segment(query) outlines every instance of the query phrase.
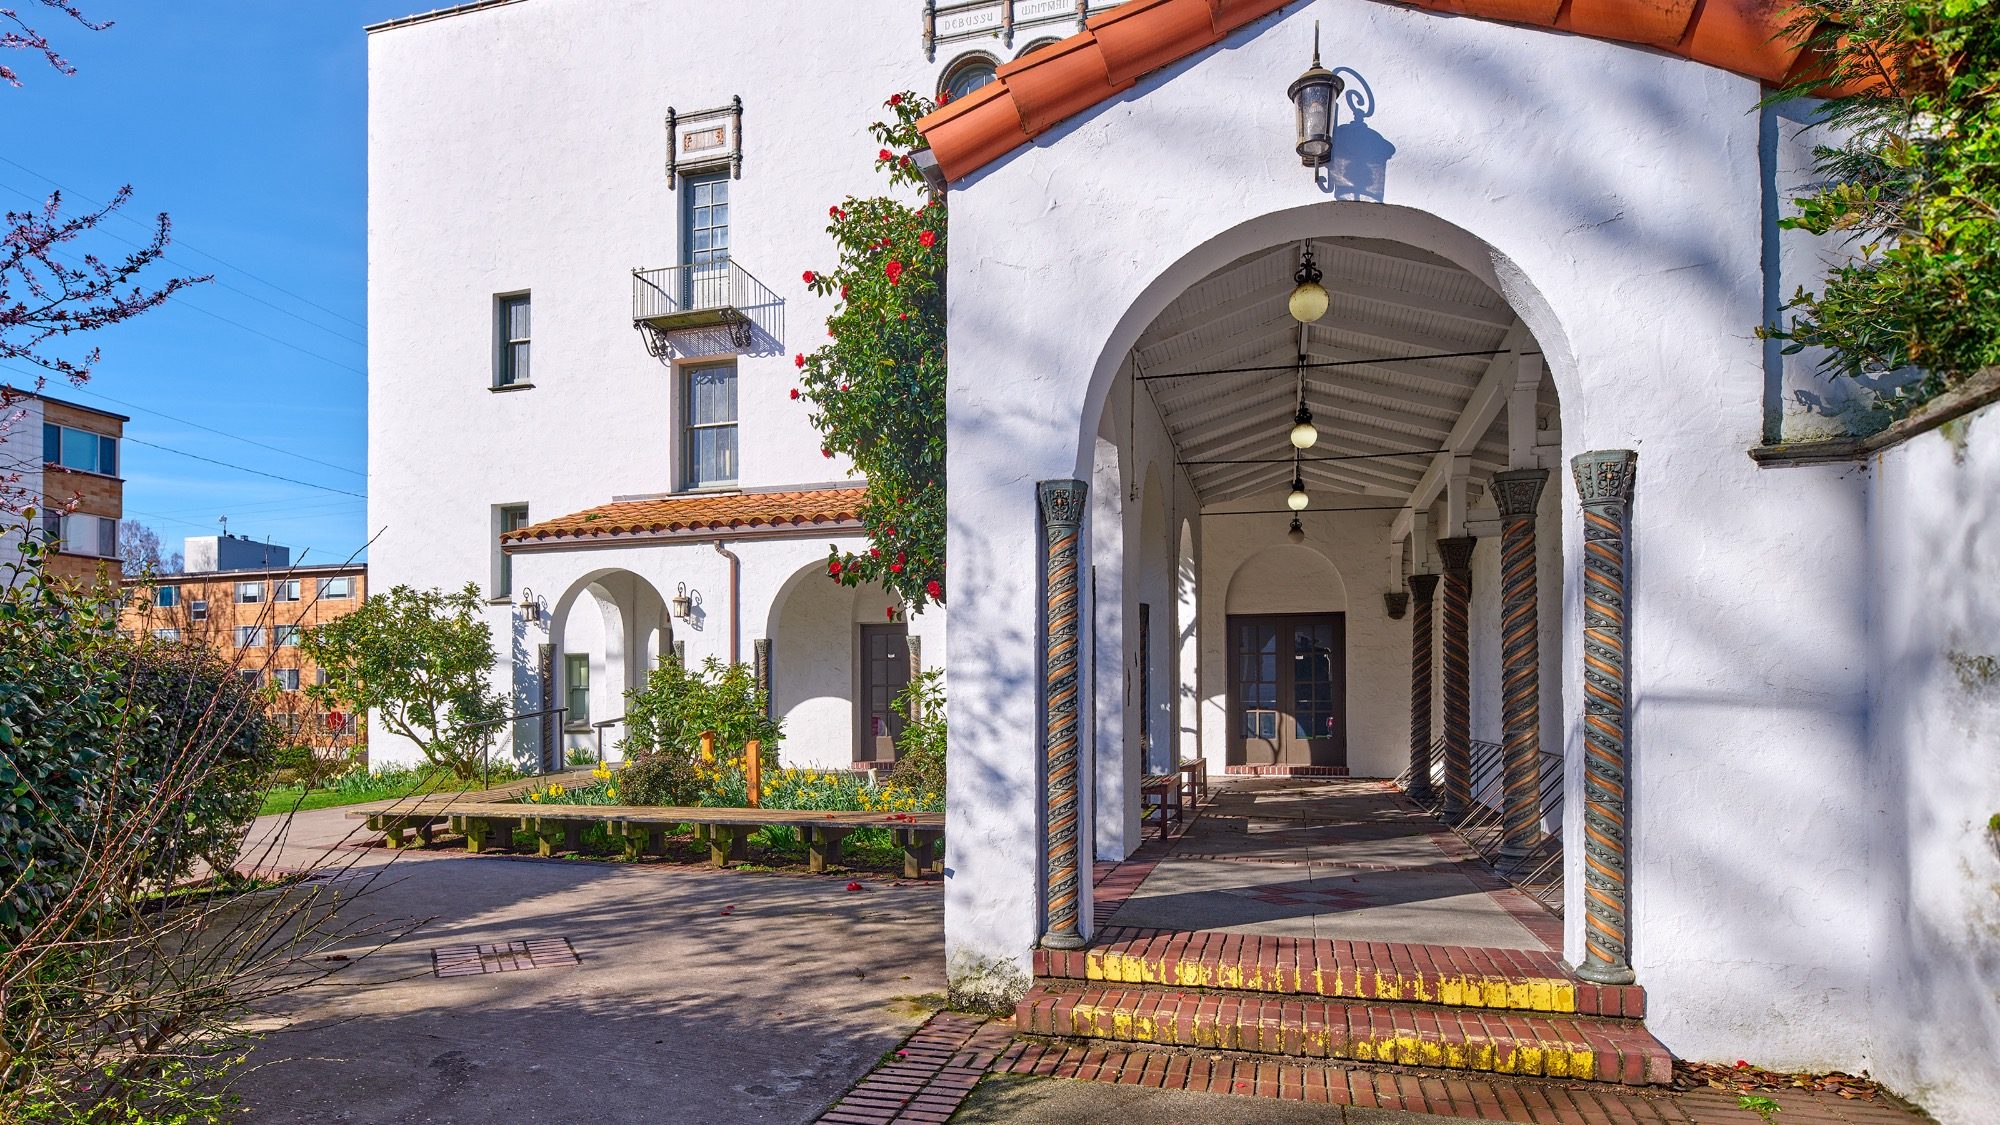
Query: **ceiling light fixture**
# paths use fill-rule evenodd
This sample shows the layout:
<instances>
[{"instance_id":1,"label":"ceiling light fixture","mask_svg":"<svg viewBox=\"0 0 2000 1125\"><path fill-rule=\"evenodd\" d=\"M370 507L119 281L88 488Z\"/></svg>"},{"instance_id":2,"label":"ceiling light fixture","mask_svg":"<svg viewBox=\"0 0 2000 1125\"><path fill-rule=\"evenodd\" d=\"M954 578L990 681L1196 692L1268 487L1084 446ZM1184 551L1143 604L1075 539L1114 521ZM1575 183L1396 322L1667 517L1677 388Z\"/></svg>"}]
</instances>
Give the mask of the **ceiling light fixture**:
<instances>
[{"instance_id":1,"label":"ceiling light fixture","mask_svg":"<svg viewBox=\"0 0 2000 1125\"><path fill-rule=\"evenodd\" d=\"M1295 287L1288 299L1288 309L1293 319L1302 324L1314 322L1324 316L1330 304L1330 296L1321 283L1323 275L1316 265L1310 243L1302 253L1300 264L1294 273Z\"/></svg>"}]
</instances>

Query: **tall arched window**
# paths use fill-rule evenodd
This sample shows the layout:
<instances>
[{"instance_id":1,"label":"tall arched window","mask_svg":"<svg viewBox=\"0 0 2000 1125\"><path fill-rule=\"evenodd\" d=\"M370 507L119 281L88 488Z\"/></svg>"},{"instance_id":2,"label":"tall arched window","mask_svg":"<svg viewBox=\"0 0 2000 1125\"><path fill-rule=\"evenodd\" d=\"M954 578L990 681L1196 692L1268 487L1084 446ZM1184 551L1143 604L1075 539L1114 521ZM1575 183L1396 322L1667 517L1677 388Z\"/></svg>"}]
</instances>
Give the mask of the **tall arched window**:
<instances>
[{"instance_id":1,"label":"tall arched window","mask_svg":"<svg viewBox=\"0 0 2000 1125\"><path fill-rule=\"evenodd\" d=\"M994 81L999 60L992 55L982 51L974 51L962 55L952 60L942 72L938 86L939 93L956 100Z\"/></svg>"}]
</instances>

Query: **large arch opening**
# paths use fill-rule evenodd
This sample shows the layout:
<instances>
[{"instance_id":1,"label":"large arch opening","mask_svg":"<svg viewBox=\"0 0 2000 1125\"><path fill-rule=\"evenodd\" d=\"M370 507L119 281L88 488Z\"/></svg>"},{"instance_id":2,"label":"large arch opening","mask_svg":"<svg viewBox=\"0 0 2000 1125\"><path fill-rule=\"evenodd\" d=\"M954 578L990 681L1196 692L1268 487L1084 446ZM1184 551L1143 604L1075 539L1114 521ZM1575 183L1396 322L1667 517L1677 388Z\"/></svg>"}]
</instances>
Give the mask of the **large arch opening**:
<instances>
[{"instance_id":1,"label":"large arch opening","mask_svg":"<svg viewBox=\"0 0 2000 1125\"><path fill-rule=\"evenodd\" d=\"M894 702L916 670L921 651L914 645L899 603L880 585L844 586L828 578L823 563L814 562L791 574L772 600L765 635L769 644L768 695L771 714L784 723L779 755L787 766L821 768L888 768L894 765L902 720Z\"/></svg>"},{"instance_id":2,"label":"large arch opening","mask_svg":"<svg viewBox=\"0 0 2000 1125\"><path fill-rule=\"evenodd\" d=\"M1474 237L1428 216L1381 207L1371 217L1331 204L1245 224L1166 270L1119 326L1084 415L1079 464L1091 467L1090 531L1100 743L1112 731L1144 753L1148 773L1197 759L1225 781L1216 808L1195 821L1196 853L1273 862L1315 855L1371 871L1346 905L1303 898L1248 912L1261 933L1559 949L1560 920L1523 921L1521 889L1432 878L1439 820L1511 874L1559 909L1561 872L1563 583L1562 488L1539 487L1524 510L1536 533L1525 571L1535 595L1535 762L1508 766L1503 695L1505 636L1521 629L1521 567L1500 566L1502 526L1521 518L1521 488L1495 482L1547 477L1561 464L1561 337L1531 286ZM1269 879L1217 869L1209 891L1141 888L1119 911L1117 925L1228 929L1247 922L1242 898ZM1164 712L1186 737L1177 761L1150 737L1153 607L1172 599L1180 701ZM1532 769L1538 814L1528 854L1500 855L1507 770ZM1435 818L1387 796L1382 779L1411 788L1413 762L1455 801ZM1287 301L1306 265L1319 271L1328 296L1325 315L1300 323ZM1097 840L1144 801L1106 785L1100 771ZM1409 600L1443 575L1444 594L1422 615L1432 630L1420 645ZM1298 224L1308 213L1331 228L1258 244L1251 239ZM1108 669L1125 668L1124 724L1104 720L1119 704ZM1424 689L1414 674L1421 650L1439 671ZM1166 522L1164 497L1181 497L1179 527ZM1368 833L1341 827L1341 819L1374 824Z\"/></svg>"},{"instance_id":3,"label":"large arch opening","mask_svg":"<svg viewBox=\"0 0 2000 1125\"><path fill-rule=\"evenodd\" d=\"M600 569L575 579L550 609L550 704L564 709L554 725L557 745L542 748L544 769L555 769L573 757L616 758L624 732L623 720L627 693L643 687L650 672L673 647L673 625L666 600L647 579L626 569Z\"/></svg>"}]
</instances>

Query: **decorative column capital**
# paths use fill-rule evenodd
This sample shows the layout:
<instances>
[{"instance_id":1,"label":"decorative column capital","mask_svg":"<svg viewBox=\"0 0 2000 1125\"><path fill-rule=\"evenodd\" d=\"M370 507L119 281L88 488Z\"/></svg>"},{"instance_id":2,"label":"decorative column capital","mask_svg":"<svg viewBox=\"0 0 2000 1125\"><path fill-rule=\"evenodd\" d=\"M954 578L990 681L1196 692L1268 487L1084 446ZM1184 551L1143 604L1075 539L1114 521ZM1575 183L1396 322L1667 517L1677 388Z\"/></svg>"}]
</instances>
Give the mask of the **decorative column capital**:
<instances>
[{"instance_id":1,"label":"decorative column capital","mask_svg":"<svg viewBox=\"0 0 2000 1125\"><path fill-rule=\"evenodd\" d=\"M1467 536L1438 539L1437 543L1445 574L1469 573L1472 556L1478 541L1476 537Z\"/></svg>"},{"instance_id":2,"label":"decorative column capital","mask_svg":"<svg viewBox=\"0 0 2000 1125\"><path fill-rule=\"evenodd\" d=\"M1581 502L1585 507L1628 503L1632 497L1637 453L1629 450L1596 450L1577 455L1572 461L1572 469Z\"/></svg>"},{"instance_id":3,"label":"decorative column capital","mask_svg":"<svg viewBox=\"0 0 2000 1125\"><path fill-rule=\"evenodd\" d=\"M1408 580L1410 588L1419 604L1430 604L1433 600L1441 575L1420 573L1411 575Z\"/></svg>"},{"instance_id":4,"label":"decorative column capital","mask_svg":"<svg viewBox=\"0 0 2000 1125\"><path fill-rule=\"evenodd\" d=\"M1085 482L1073 479L1041 481L1037 486L1043 523L1052 532L1080 527L1088 487Z\"/></svg>"},{"instance_id":5,"label":"decorative column capital","mask_svg":"<svg viewBox=\"0 0 2000 1125\"><path fill-rule=\"evenodd\" d=\"M1536 513L1540 497L1550 473L1546 469L1530 468L1509 470L1496 473L1491 477L1491 490L1500 515L1504 518L1533 517Z\"/></svg>"},{"instance_id":6,"label":"decorative column capital","mask_svg":"<svg viewBox=\"0 0 2000 1125\"><path fill-rule=\"evenodd\" d=\"M1388 616L1392 619L1399 620L1404 617L1408 609L1410 596L1407 591L1389 591L1384 594L1385 608Z\"/></svg>"}]
</instances>

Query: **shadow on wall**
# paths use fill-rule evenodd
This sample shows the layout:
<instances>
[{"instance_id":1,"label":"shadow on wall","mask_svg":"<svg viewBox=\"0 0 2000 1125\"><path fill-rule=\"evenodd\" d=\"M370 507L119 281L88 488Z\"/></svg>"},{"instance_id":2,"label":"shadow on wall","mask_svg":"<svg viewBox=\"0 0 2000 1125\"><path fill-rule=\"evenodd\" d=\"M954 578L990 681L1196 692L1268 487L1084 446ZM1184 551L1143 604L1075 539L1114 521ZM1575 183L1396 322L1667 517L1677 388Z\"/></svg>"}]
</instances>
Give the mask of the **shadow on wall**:
<instances>
[{"instance_id":1,"label":"shadow on wall","mask_svg":"<svg viewBox=\"0 0 2000 1125\"><path fill-rule=\"evenodd\" d=\"M1375 94L1365 78L1351 68L1341 67L1334 71L1347 85L1340 99L1351 115L1350 120L1336 125L1333 135L1333 152L1325 175L1320 178L1321 191L1338 199L1383 202L1386 195L1386 166L1396 151L1396 146L1366 123L1375 111Z\"/></svg>"}]
</instances>

